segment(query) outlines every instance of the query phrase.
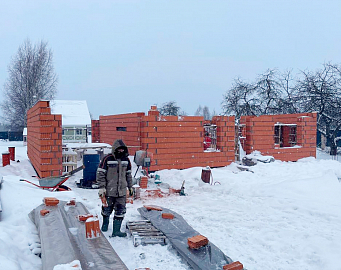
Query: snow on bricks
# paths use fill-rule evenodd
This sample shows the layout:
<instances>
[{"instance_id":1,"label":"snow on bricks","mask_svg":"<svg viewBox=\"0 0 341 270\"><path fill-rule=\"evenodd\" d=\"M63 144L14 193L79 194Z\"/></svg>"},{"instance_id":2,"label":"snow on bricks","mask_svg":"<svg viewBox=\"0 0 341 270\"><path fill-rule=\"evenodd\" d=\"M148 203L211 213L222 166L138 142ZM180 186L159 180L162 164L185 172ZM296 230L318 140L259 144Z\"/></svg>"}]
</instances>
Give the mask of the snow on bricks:
<instances>
[{"instance_id":1,"label":"snow on bricks","mask_svg":"<svg viewBox=\"0 0 341 270\"><path fill-rule=\"evenodd\" d=\"M242 265L239 261L235 261L237 262L234 262L230 264L223 266L223 270L243 270L243 263Z\"/></svg>"},{"instance_id":2,"label":"snow on bricks","mask_svg":"<svg viewBox=\"0 0 341 270\"><path fill-rule=\"evenodd\" d=\"M45 197L43 200L44 204L47 206L55 206L59 204L59 200L57 198L51 197Z\"/></svg>"},{"instance_id":3,"label":"snow on bricks","mask_svg":"<svg viewBox=\"0 0 341 270\"><path fill-rule=\"evenodd\" d=\"M208 244L209 241L205 236L201 235L197 235L187 239L188 240L188 244L189 248L194 249L198 249Z\"/></svg>"},{"instance_id":4,"label":"snow on bricks","mask_svg":"<svg viewBox=\"0 0 341 270\"><path fill-rule=\"evenodd\" d=\"M77 217L78 221L83 222L84 222L89 218L95 217L91 214L87 214L85 215L78 215Z\"/></svg>"},{"instance_id":5,"label":"snow on bricks","mask_svg":"<svg viewBox=\"0 0 341 270\"><path fill-rule=\"evenodd\" d=\"M161 211L164 210L160 207L152 205L144 205L144 206L148 211L152 210Z\"/></svg>"},{"instance_id":6,"label":"snow on bricks","mask_svg":"<svg viewBox=\"0 0 341 270\"><path fill-rule=\"evenodd\" d=\"M86 233L86 237L87 239L91 239L96 238L100 236L100 232L99 219L96 217L91 217L87 219L85 223Z\"/></svg>"}]
</instances>

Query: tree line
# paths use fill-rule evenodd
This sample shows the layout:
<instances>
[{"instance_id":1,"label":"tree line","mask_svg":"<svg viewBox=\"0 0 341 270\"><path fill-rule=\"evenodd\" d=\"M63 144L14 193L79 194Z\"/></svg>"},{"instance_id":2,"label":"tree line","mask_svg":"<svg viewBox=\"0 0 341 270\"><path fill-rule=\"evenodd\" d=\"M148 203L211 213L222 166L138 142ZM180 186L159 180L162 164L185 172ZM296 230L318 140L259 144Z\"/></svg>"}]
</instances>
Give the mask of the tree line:
<instances>
[{"instance_id":1,"label":"tree line","mask_svg":"<svg viewBox=\"0 0 341 270\"><path fill-rule=\"evenodd\" d=\"M294 74L290 71L282 73L274 69L268 70L263 74L259 75L256 80L250 83L237 78L231 87L224 96L222 106L224 114L230 115L234 114L238 120L243 115L252 115L287 114L307 112L318 112L317 127L319 132L329 139L331 147L335 148L339 139L337 135L341 128L341 66L336 64L326 63L321 68L315 71L302 71L298 74Z\"/></svg>"}]
</instances>

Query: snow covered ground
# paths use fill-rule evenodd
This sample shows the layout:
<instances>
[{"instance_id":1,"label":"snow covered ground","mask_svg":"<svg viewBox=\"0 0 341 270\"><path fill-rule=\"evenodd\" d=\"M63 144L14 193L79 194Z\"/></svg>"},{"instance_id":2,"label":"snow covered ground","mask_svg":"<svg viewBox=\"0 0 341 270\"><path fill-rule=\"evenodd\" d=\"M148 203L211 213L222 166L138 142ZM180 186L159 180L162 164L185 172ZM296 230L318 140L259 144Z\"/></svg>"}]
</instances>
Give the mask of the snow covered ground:
<instances>
[{"instance_id":1,"label":"snow covered ground","mask_svg":"<svg viewBox=\"0 0 341 270\"><path fill-rule=\"evenodd\" d=\"M306 158L296 162L277 162L266 164L261 163L251 168L253 172L240 172L235 164L222 168L212 170L214 185L204 184L200 179L202 168L192 168L184 170L165 170L157 172L161 177L162 182L179 189L182 181L186 179L185 190L188 196L178 196L174 195L162 198L141 200L127 205L127 213L124 221L141 219L136 209L145 204L153 204L169 208L182 215L191 226L205 236L235 261L240 260L248 270L272 270L276 269L291 270L302 270L341 269L340 259L341 249L341 162L329 159L327 154L318 151L318 159ZM100 215L100 201L97 195L97 190L79 189L74 182L83 176L81 171L65 182L73 191L51 193L19 180L21 177L39 183L33 176L35 172L27 158L26 149L21 142L0 142L0 153L7 151L8 146L16 146L16 159L21 162L11 162L10 166L0 167L0 176L3 180L2 188L0 192L2 207L0 226L0 269L13 270L34 270L41 269L41 260L34 253L39 252L39 240L35 226L28 217L30 211L42 203L42 198L53 195L61 200L75 198L86 206L92 214ZM139 267L149 267L153 270L182 269L190 269L170 246L134 246L130 237L122 239L108 238L113 247L129 269L133 270ZM57 269L75 269L60 265ZM105 235L110 236L112 223L110 229Z\"/></svg>"}]
</instances>

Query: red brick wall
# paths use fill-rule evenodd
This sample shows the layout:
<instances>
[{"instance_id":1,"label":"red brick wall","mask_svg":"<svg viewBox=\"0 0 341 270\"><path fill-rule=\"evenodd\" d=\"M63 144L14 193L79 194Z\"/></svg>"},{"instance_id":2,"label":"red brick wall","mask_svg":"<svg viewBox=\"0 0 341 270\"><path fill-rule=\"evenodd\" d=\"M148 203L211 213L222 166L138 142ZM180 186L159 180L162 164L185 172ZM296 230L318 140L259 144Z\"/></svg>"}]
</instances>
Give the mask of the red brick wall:
<instances>
[{"instance_id":1,"label":"red brick wall","mask_svg":"<svg viewBox=\"0 0 341 270\"><path fill-rule=\"evenodd\" d=\"M203 146L204 136L204 120L202 116L160 116L158 111L149 111L148 116L142 116L141 137L141 149L146 150L153 154L153 160L151 168L152 171L164 169L183 169L198 166L205 166L216 167L225 166L234 161L234 117L215 117L212 122L217 125L217 147L221 152L204 152Z\"/></svg>"},{"instance_id":2,"label":"red brick wall","mask_svg":"<svg viewBox=\"0 0 341 270\"><path fill-rule=\"evenodd\" d=\"M30 160L37 173L40 178L61 175L62 171L62 115L52 115L49 105L49 101L39 101L36 105L29 110L27 114L27 153Z\"/></svg>"},{"instance_id":3,"label":"red brick wall","mask_svg":"<svg viewBox=\"0 0 341 270\"><path fill-rule=\"evenodd\" d=\"M205 166L216 167L225 166L234 161L234 117L218 116L213 118L212 123L217 125L217 148L221 151L215 152L204 152L203 146L204 136L204 120L202 116L161 116L157 110L156 106L152 106L147 116L143 113L136 113L106 116L100 116L99 122L100 130L100 142L111 144L117 139L122 139L128 146L130 155L134 155L136 150L146 150L153 155L151 170L170 169L174 168L181 169L197 166ZM126 127L126 131L117 131L117 127Z\"/></svg>"},{"instance_id":4,"label":"red brick wall","mask_svg":"<svg viewBox=\"0 0 341 270\"><path fill-rule=\"evenodd\" d=\"M273 156L277 159L284 161L296 161L301 158L311 156L316 157L316 123L317 113L304 113L300 114L272 115L266 115L257 117L253 116L243 116L239 122L246 125L246 131L245 150L247 155L256 150L260 151L264 155L269 155ZM276 123L289 124L297 124L297 142L296 147L280 147L274 143L274 129Z\"/></svg>"},{"instance_id":5,"label":"red brick wall","mask_svg":"<svg viewBox=\"0 0 341 270\"><path fill-rule=\"evenodd\" d=\"M99 143L100 141L100 124L99 120L92 120L91 123L91 128L92 143Z\"/></svg>"},{"instance_id":6,"label":"red brick wall","mask_svg":"<svg viewBox=\"0 0 341 270\"><path fill-rule=\"evenodd\" d=\"M131 113L127 114L104 116L99 116L100 136L100 142L105 143L112 145L116 139L122 139L128 147L129 153L130 155L134 155L136 151L141 149L141 140L140 142L141 134L141 118L145 113ZM121 128L126 128L126 131L118 131L117 128Z\"/></svg>"}]
</instances>

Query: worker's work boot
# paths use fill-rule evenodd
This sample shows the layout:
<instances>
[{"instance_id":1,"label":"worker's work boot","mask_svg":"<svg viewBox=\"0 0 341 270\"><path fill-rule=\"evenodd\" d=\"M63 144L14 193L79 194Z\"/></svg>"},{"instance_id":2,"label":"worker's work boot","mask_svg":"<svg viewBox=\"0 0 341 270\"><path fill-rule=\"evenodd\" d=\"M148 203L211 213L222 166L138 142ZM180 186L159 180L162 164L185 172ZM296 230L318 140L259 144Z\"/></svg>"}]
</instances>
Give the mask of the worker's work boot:
<instances>
[{"instance_id":1,"label":"worker's work boot","mask_svg":"<svg viewBox=\"0 0 341 270\"><path fill-rule=\"evenodd\" d=\"M113 224L113 230L112 237L118 236L119 237L125 237L128 235L125 233L120 231L121 226L123 219L123 217L114 217Z\"/></svg>"},{"instance_id":2,"label":"worker's work boot","mask_svg":"<svg viewBox=\"0 0 341 270\"><path fill-rule=\"evenodd\" d=\"M104 233L105 232L108 230L109 220L109 216L103 216L103 223L101 229Z\"/></svg>"}]
</instances>

